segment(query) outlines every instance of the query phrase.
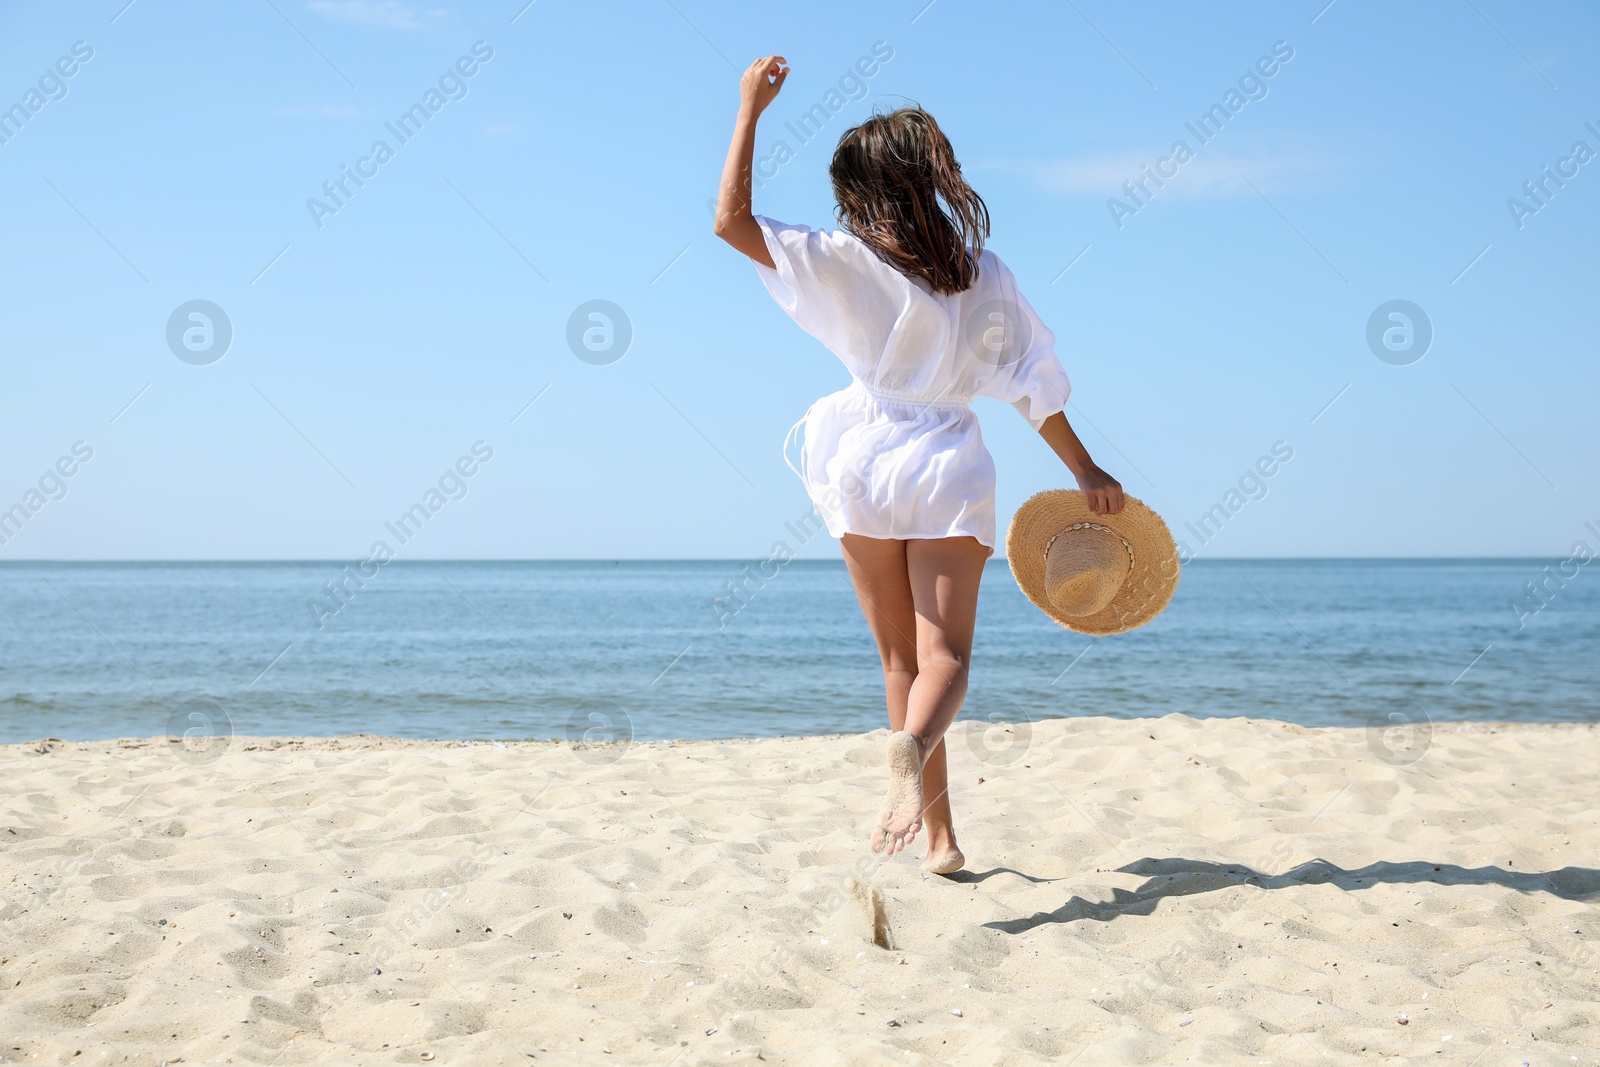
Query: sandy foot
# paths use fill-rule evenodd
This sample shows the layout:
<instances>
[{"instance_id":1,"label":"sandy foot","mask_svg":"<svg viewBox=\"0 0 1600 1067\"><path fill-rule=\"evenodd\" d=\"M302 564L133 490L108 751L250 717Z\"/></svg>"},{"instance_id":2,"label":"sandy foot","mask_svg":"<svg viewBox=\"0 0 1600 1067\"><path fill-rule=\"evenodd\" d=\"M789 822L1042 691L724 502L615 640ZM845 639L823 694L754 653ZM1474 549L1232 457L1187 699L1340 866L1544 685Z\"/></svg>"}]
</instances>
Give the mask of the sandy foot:
<instances>
[{"instance_id":1,"label":"sandy foot","mask_svg":"<svg viewBox=\"0 0 1600 1067\"><path fill-rule=\"evenodd\" d=\"M963 868L965 864L964 854L957 847L948 847L931 852L925 859L921 866L922 871L943 875L955 873Z\"/></svg>"},{"instance_id":2,"label":"sandy foot","mask_svg":"<svg viewBox=\"0 0 1600 1067\"><path fill-rule=\"evenodd\" d=\"M903 730L891 734L887 744L889 779L887 794L871 839L871 850L893 855L904 849L922 827L922 764L920 747L915 737Z\"/></svg>"}]
</instances>

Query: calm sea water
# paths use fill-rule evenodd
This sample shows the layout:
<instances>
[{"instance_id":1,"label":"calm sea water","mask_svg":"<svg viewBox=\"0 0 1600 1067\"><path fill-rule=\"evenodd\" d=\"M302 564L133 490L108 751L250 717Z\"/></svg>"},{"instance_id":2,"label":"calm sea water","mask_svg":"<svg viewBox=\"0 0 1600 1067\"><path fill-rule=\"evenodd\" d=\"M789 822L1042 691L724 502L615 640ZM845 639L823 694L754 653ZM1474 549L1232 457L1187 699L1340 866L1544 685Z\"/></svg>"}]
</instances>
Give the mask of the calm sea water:
<instances>
[{"instance_id":1,"label":"calm sea water","mask_svg":"<svg viewBox=\"0 0 1600 1067\"><path fill-rule=\"evenodd\" d=\"M0 564L0 742L162 735L199 709L236 733L258 735L376 733L418 738L569 738L587 729L651 739L798 735L873 729L884 723L877 662L842 563L792 562L739 604L712 605L745 566L736 562L391 563L320 624L307 602L340 576L338 563ZM1024 600L1003 562L992 562L984 580L967 716L1006 721L1080 715L1266 717L1313 725L1364 725L1386 719L1566 721L1600 719L1600 575L1581 569L1540 611L1520 619L1512 606L1544 561L1199 561L1189 565L1167 613L1128 636L1092 639L1060 630Z\"/></svg>"}]
</instances>

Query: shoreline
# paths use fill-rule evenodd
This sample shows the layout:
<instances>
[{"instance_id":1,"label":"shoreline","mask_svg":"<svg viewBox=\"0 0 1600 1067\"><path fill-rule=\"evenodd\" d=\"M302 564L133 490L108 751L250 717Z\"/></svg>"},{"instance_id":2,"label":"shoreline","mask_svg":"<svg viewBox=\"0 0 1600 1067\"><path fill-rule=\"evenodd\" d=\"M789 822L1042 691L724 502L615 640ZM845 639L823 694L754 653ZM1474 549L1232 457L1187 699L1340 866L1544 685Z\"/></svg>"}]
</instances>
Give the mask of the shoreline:
<instances>
[{"instance_id":1,"label":"shoreline","mask_svg":"<svg viewBox=\"0 0 1600 1067\"><path fill-rule=\"evenodd\" d=\"M1010 728L959 721L950 734L951 794L968 869L948 879L919 871L922 841L887 863L864 845L885 782L883 730L860 734L575 748L563 742L419 741L378 737L236 738L210 763L179 759L165 737L0 746L0 935L0 1029L7 1061L262 1062L644 1063L1003 1062L1356 1062L1380 1056L1554 1065L1596 1061L1592 1005L1600 999L1600 793L1587 723L1434 724L1425 744L1375 746L1365 729L1171 715L1156 719L1060 718Z\"/></svg>"},{"instance_id":2,"label":"shoreline","mask_svg":"<svg viewBox=\"0 0 1600 1067\"><path fill-rule=\"evenodd\" d=\"M314 751L344 751L421 748L454 749L476 747L541 750L580 747L605 749L606 742L581 746L565 738L410 738L397 735L358 732L343 734L225 735L227 750L266 752L289 750ZM1121 718L1106 716L1053 716L1010 725L1031 729L1058 723L1159 723L1169 721L1191 723L1224 722L1334 734L1369 736L1377 726L1308 726L1288 720L1239 716L1193 716L1171 713L1159 716ZM672 748L699 745L783 743L888 737L886 726L871 731L702 738L667 738L618 742L624 751L635 748ZM172 745L172 735L74 740L47 736L23 741L0 743L0 761L14 751L48 746L51 752L69 749L131 751ZM1600 730L1600 718L1592 720L1528 721L1504 720L1445 720L1426 723L1428 731L1445 733L1472 733L1530 729ZM954 728L982 727L989 731L1009 724L987 724L978 719L958 718Z\"/></svg>"}]
</instances>

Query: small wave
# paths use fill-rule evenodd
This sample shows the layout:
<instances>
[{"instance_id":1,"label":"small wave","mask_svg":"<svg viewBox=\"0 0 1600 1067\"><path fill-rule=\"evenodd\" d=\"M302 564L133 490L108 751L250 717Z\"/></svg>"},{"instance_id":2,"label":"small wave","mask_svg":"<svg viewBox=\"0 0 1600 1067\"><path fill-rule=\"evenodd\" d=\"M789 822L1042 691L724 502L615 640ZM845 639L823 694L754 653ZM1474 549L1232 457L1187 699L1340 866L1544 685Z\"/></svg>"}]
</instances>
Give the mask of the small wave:
<instances>
[{"instance_id":1,"label":"small wave","mask_svg":"<svg viewBox=\"0 0 1600 1067\"><path fill-rule=\"evenodd\" d=\"M40 700L24 694L14 694L0 697L0 710L11 710L35 713L57 713L69 710L67 706L50 699Z\"/></svg>"}]
</instances>

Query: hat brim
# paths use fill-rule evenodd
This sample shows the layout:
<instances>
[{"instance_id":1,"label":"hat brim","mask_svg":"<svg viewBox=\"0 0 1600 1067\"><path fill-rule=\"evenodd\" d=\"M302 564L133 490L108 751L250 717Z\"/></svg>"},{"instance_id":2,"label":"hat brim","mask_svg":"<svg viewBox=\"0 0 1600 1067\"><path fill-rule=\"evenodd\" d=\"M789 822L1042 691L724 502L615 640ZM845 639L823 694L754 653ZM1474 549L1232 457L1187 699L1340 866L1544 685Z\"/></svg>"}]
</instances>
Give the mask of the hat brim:
<instances>
[{"instance_id":1,"label":"hat brim","mask_svg":"<svg viewBox=\"0 0 1600 1067\"><path fill-rule=\"evenodd\" d=\"M1159 515L1135 497L1126 496L1124 509L1116 515L1095 515L1081 491L1056 489L1035 494L1020 507L1011 521L1006 538L1007 559L1016 581L1028 599L1065 629L1094 636L1125 632L1148 623L1167 606L1176 588L1180 569L1177 548L1168 527ZM1046 590L1046 550L1052 538L1080 522L1093 522L1111 529L1130 545L1133 561L1129 575L1109 605L1092 615L1066 616L1050 602Z\"/></svg>"}]
</instances>

